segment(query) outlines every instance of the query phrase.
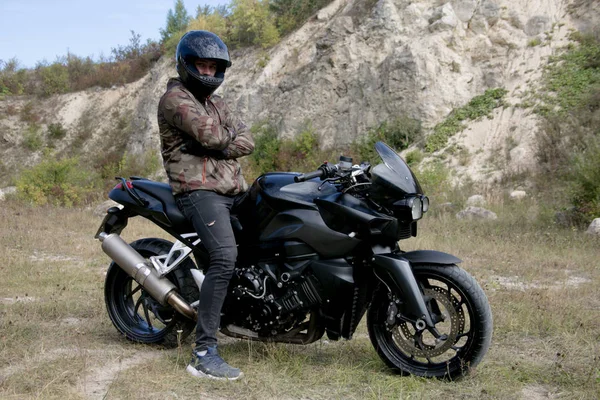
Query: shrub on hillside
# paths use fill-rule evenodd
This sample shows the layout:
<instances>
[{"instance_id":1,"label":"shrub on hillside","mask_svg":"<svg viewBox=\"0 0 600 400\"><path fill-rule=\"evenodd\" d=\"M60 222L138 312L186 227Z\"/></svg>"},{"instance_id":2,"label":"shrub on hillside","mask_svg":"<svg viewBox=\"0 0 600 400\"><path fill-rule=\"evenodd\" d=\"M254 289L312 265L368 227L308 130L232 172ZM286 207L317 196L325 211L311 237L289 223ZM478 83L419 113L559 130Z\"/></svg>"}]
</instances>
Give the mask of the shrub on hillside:
<instances>
[{"instance_id":1,"label":"shrub on hillside","mask_svg":"<svg viewBox=\"0 0 600 400\"><path fill-rule=\"evenodd\" d=\"M360 138L353 143L352 148L353 152L359 157L359 162L366 161L373 163L379 162L379 158L375 150L374 146L376 142L380 141L384 142L399 152L407 148L421 139L422 135L421 121L405 116L401 116L389 121L385 121L376 127L369 129L366 135Z\"/></svg>"},{"instance_id":2,"label":"shrub on hillside","mask_svg":"<svg viewBox=\"0 0 600 400\"><path fill-rule=\"evenodd\" d=\"M275 26L275 18L269 11L269 2L257 0L232 0L231 6L232 12L228 19L229 23L229 32L227 36L227 44L236 47L243 47L257 45L266 48L276 44L279 40L279 33Z\"/></svg>"},{"instance_id":3,"label":"shrub on hillside","mask_svg":"<svg viewBox=\"0 0 600 400\"><path fill-rule=\"evenodd\" d=\"M504 88L487 89L484 94L475 97L466 105L454 110L447 116L445 120L435 126L433 131L427 138L425 148L428 152L434 152L445 147L448 141L448 139L465 128L463 121L468 120L476 120L482 117L491 115L492 110L503 105L503 98L508 92Z\"/></svg>"},{"instance_id":4,"label":"shrub on hillside","mask_svg":"<svg viewBox=\"0 0 600 400\"><path fill-rule=\"evenodd\" d=\"M330 0L270 0L269 5L271 12L275 14L276 20L276 25L280 35L283 36L291 32L302 24L317 11L332 2Z\"/></svg>"},{"instance_id":5,"label":"shrub on hillside","mask_svg":"<svg viewBox=\"0 0 600 400\"><path fill-rule=\"evenodd\" d=\"M278 135L277 129L271 124L263 122L255 125L250 129L254 137L255 147L254 151L250 157L253 162L256 175L277 170L280 145L281 145Z\"/></svg>"},{"instance_id":6,"label":"shrub on hillside","mask_svg":"<svg viewBox=\"0 0 600 400\"><path fill-rule=\"evenodd\" d=\"M36 205L42 205L49 204L67 206L79 205L86 202L97 193L97 177L94 173L89 171L79 162L78 158L67 158L59 160L48 157L37 165L22 172L16 183L18 196L26 201Z\"/></svg>"},{"instance_id":7,"label":"shrub on hillside","mask_svg":"<svg viewBox=\"0 0 600 400\"><path fill-rule=\"evenodd\" d=\"M23 144L28 150L34 151L41 150L44 144L43 139L40 133L40 127L36 124L31 124L28 128L26 132L23 137Z\"/></svg>"},{"instance_id":8,"label":"shrub on hillside","mask_svg":"<svg viewBox=\"0 0 600 400\"><path fill-rule=\"evenodd\" d=\"M451 192L452 188L449 169L439 162L435 162L414 170L416 176L420 183L425 194L426 194L430 197L434 197L439 204L440 200L440 197Z\"/></svg>"},{"instance_id":9,"label":"shrub on hillside","mask_svg":"<svg viewBox=\"0 0 600 400\"><path fill-rule=\"evenodd\" d=\"M337 161L333 156L335 152L321 149L319 143L319 139L309 122L291 139L280 139L277 128L269 123L261 123L252 127L255 144L255 150L246 162L245 176L253 179L266 172L281 171L307 172L315 169L326 160Z\"/></svg>"},{"instance_id":10,"label":"shrub on hillside","mask_svg":"<svg viewBox=\"0 0 600 400\"><path fill-rule=\"evenodd\" d=\"M11 95L18 95L23 93L25 85L26 78L25 70L19 68L19 61L15 58L5 61L0 60L0 96Z\"/></svg>"},{"instance_id":11,"label":"shrub on hillside","mask_svg":"<svg viewBox=\"0 0 600 400\"><path fill-rule=\"evenodd\" d=\"M49 124L47 128L48 132L48 136L52 139L60 139L66 136L67 132L67 131L60 122L56 123L53 123Z\"/></svg>"},{"instance_id":12,"label":"shrub on hillside","mask_svg":"<svg viewBox=\"0 0 600 400\"><path fill-rule=\"evenodd\" d=\"M41 119L38 112L34 109L34 104L32 100L24 105L23 106L20 111L20 117L21 121L33 124L40 122Z\"/></svg>"},{"instance_id":13,"label":"shrub on hillside","mask_svg":"<svg viewBox=\"0 0 600 400\"><path fill-rule=\"evenodd\" d=\"M106 88L131 82L141 78L161 56L161 49L158 43L148 40L145 44L141 43L139 35L131 31L132 36L128 45L113 48L111 58L101 58L98 62L94 62L90 57L83 58L70 53L63 57L58 57L55 63L39 62L34 69L18 69L18 61L13 59L6 63L0 62L0 96L19 94L34 95L43 97L86 89L97 86Z\"/></svg>"},{"instance_id":14,"label":"shrub on hillside","mask_svg":"<svg viewBox=\"0 0 600 400\"><path fill-rule=\"evenodd\" d=\"M571 220L583 225L600 216L600 148L600 33L587 35L575 34L577 45L571 46L551 63L544 73L542 89L536 94L541 103L536 109L546 120L536 136L537 142L536 157L542 169L544 186L546 191L552 191L551 197L556 199L556 208L569 209L574 216Z\"/></svg>"},{"instance_id":15,"label":"shrub on hillside","mask_svg":"<svg viewBox=\"0 0 600 400\"><path fill-rule=\"evenodd\" d=\"M46 97L48 96L65 93L70 90L69 72L64 59L55 62L49 65L44 63L39 63L36 68L36 71L41 81L41 95Z\"/></svg>"},{"instance_id":16,"label":"shrub on hillside","mask_svg":"<svg viewBox=\"0 0 600 400\"><path fill-rule=\"evenodd\" d=\"M589 221L595 218L600 218L600 135L590 140L586 149L579 154L575 156L575 160L572 173L573 197L573 202L579 212L586 216Z\"/></svg>"}]
</instances>

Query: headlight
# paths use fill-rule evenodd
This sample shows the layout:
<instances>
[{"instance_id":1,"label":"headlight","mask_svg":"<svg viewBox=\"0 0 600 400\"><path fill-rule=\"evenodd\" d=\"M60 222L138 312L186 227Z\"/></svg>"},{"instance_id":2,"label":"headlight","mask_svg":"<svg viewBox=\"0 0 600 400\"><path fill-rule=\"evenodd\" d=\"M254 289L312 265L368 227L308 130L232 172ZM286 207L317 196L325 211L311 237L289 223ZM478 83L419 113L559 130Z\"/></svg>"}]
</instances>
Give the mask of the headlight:
<instances>
[{"instance_id":1,"label":"headlight","mask_svg":"<svg viewBox=\"0 0 600 400\"><path fill-rule=\"evenodd\" d=\"M394 208L394 216L401 221L408 222L417 220L422 218L425 205L423 199L427 197L417 196L407 198L397 201L393 204Z\"/></svg>"},{"instance_id":2,"label":"headlight","mask_svg":"<svg viewBox=\"0 0 600 400\"><path fill-rule=\"evenodd\" d=\"M425 213L428 211L429 207L429 198L426 196L422 196L421 198L423 206L422 204L422 208L424 214Z\"/></svg>"},{"instance_id":3,"label":"headlight","mask_svg":"<svg viewBox=\"0 0 600 400\"><path fill-rule=\"evenodd\" d=\"M411 210L412 218L413 220L417 220L421 218L423 213L423 207L422 209L423 204L420 198L412 198Z\"/></svg>"}]
</instances>

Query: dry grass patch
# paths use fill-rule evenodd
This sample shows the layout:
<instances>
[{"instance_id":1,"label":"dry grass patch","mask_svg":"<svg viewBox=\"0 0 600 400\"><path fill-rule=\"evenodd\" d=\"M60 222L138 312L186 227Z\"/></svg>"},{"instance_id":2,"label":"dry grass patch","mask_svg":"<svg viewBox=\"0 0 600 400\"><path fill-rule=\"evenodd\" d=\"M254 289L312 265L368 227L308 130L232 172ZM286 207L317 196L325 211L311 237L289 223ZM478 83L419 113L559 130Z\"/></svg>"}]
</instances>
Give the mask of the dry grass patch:
<instances>
[{"instance_id":1,"label":"dry grass patch","mask_svg":"<svg viewBox=\"0 0 600 400\"><path fill-rule=\"evenodd\" d=\"M325 339L308 346L255 343L230 339L223 341L222 351L224 358L244 371L247 376L240 382L227 383L193 379L184 372L190 355L190 343L184 343L182 348L169 350L130 343L116 332L106 314L103 297L103 280L109 261L93 238L100 221L89 209L70 210L52 207L30 208L15 202L5 202L0 210L0 244L4 257L0 272L0 398L132 399L199 398L214 400L237 398L252 399L344 399L475 398L503 399L557 397L569 399L595 399L600 394L600 300L597 294L600 289L600 240L591 236L533 222L527 214L536 204L522 203L518 208L503 204L494 208L500 217L497 221L469 222L456 220L452 214L428 215L421 223L418 237L400 243L406 250L424 248L446 251L464 259L462 266L480 281L490 300L495 322L494 338L488 355L472 375L458 382L440 381L394 375L379 359L371 345L363 321L352 341L331 342ZM149 236L169 237L150 224L134 218L123 233L127 241Z\"/></svg>"}]
</instances>

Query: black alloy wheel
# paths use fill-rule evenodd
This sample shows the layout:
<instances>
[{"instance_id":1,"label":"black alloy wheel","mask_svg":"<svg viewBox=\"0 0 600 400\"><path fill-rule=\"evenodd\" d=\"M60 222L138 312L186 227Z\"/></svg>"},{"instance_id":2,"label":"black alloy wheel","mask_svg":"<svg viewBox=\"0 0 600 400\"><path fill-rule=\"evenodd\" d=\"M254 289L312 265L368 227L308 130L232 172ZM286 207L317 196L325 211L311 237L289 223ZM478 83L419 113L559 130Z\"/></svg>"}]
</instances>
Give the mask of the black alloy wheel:
<instances>
[{"instance_id":1,"label":"black alloy wheel","mask_svg":"<svg viewBox=\"0 0 600 400\"><path fill-rule=\"evenodd\" d=\"M490 346L492 334L492 316L490 307L484 292L475 280L467 272L456 266L418 265L412 268L440 337L436 337L427 329L422 330L416 329L415 324L397 316L402 307L402 300L398 293L390 293L386 286L382 285L376 290L368 312L367 321L370 339L381 359L395 371L404 375L411 374L424 377L457 378L464 375L481 361Z\"/></svg>"},{"instance_id":2,"label":"black alloy wheel","mask_svg":"<svg viewBox=\"0 0 600 400\"><path fill-rule=\"evenodd\" d=\"M105 301L108 314L113 324L126 338L135 342L149 344L161 343L168 347L175 347L186 338L195 329L195 322L183 316L168 305L163 306L148 294L145 289L113 262L110 266L105 281ZM198 289L189 269L196 267L189 257L175 270L165 276L174 283L180 295L190 304L198 299ZM167 254L173 244L163 239L146 238L134 242L130 245L145 258L153 256Z\"/></svg>"}]
</instances>

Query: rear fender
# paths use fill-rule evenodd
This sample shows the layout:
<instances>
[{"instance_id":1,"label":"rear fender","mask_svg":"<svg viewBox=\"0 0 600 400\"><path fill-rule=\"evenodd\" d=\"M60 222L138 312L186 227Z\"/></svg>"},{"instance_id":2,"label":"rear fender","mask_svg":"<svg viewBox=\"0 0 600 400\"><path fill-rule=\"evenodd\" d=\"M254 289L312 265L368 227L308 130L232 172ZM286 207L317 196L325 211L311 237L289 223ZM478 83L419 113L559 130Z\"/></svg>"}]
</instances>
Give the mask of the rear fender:
<instances>
[{"instance_id":1,"label":"rear fender","mask_svg":"<svg viewBox=\"0 0 600 400\"><path fill-rule=\"evenodd\" d=\"M392 292L398 294L406 306L405 308L406 316L410 318L414 318L415 321L420 319L424 321L427 327L434 328L434 325L412 270L411 262L407 258L403 258L404 254L385 253L374 255L371 260L376 276L387 285Z\"/></svg>"},{"instance_id":2,"label":"rear fender","mask_svg":"<svg viewBox=\"0 0 600 400\"><path fill-rule=\"evenodd\" d=\"M118 207L112 207L107 210L107 213L102 222L97 232L96 233L95 238L98 239L101 232L102 233L110 234L113 233L120 234L127 225L129 217L136 215L126 208L122 209Z\"/></svg>"}]
</instances>

